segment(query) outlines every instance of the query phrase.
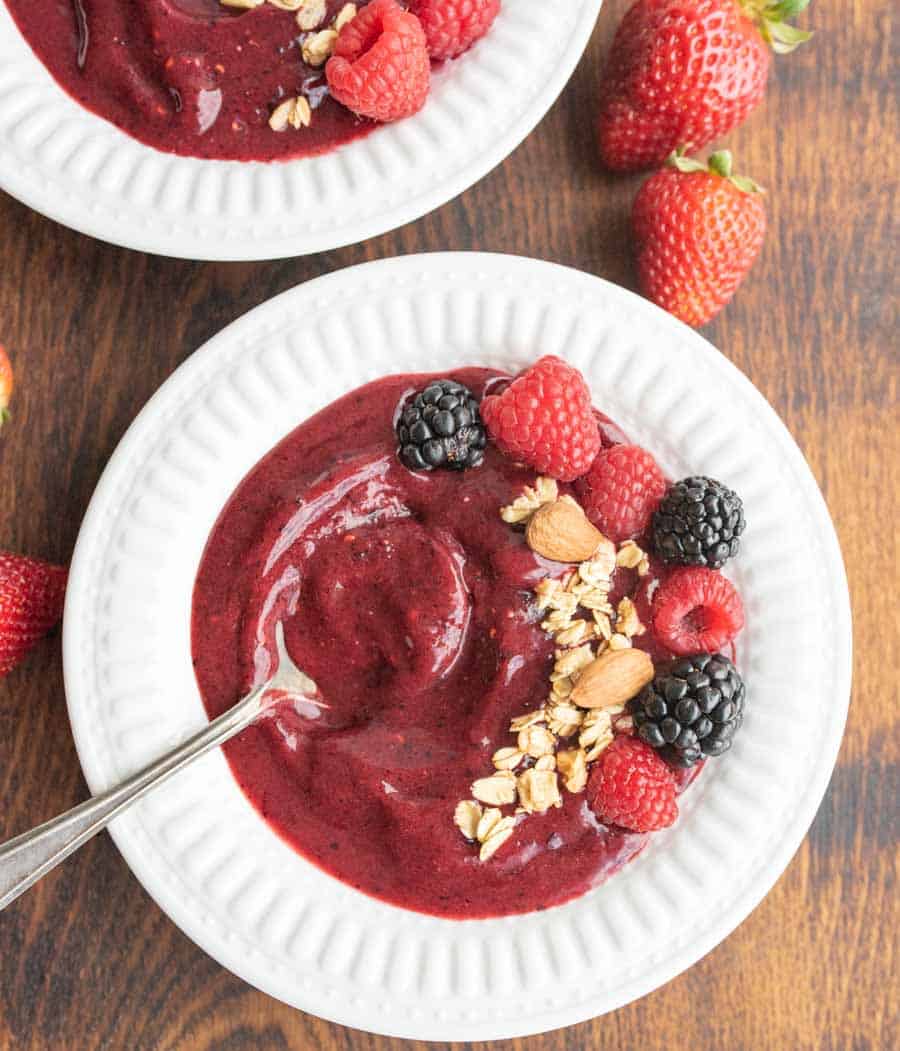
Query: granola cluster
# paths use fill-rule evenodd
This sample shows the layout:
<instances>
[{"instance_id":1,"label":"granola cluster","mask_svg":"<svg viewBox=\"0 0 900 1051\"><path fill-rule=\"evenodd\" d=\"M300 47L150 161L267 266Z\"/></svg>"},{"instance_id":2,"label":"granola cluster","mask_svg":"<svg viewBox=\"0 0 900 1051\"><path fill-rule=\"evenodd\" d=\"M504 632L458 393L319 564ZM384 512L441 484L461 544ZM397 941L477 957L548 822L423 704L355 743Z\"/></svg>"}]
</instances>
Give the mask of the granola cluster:
<instances>
[{"instance_id":1,"label":"granola cluster","mask_svg":"<svg viewBox=\"0 0 900 1051\"><path fill-rule=\"evenodd\" d=\"M520 815L543 812L563 805L562 788L573 795L586 790L590 765L612 741L615 732L631 730L631 720L620 702L585 708L572 699L580 675L604 653L632 647L632 639L646 630L631 599L624 596L614 608L609 599L615 568L631 568L644 577L650 570L647 554L631 539L617 546L604 537L592 556L558 578L547 576L535 588L536 607L547 614L540 626L553 637L557 647L546 700L539 708L513 718L508 731L515 736L515 744L502 747L491 756L495 772L472 783L472 799L458 803L453 820L466 838L480 844L479 859L486 860L509 838ZM512 525L525 525L540 508L560 500L556 481L541 476L511 504L500 509L502 519ZM504 817L499 807L514 806L513 815Z\"/></svg>"}]
</instances>

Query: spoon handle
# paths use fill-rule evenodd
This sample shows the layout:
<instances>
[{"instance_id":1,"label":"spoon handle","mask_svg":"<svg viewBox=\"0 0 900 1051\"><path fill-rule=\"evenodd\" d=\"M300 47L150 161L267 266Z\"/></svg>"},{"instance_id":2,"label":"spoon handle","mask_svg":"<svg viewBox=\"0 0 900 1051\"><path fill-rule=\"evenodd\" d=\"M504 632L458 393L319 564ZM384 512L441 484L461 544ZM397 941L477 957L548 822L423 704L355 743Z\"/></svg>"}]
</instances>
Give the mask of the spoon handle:
<instances>
[{"instance_id":1,"label":"spoon handle","mask_svg":"<svg viewBox=\"0 0 900 1051\"><path fill-rule=\"evenodd\" d=\"M264 695L271 684L267 683L254 690L233 707L186 741L115 787L76 806L70 810L30 831L17 836L0 847L0 911L110 822L139 797L180 770L194 759L227 741L251 723L265 707Z\"/></svg>"}]
</instances>

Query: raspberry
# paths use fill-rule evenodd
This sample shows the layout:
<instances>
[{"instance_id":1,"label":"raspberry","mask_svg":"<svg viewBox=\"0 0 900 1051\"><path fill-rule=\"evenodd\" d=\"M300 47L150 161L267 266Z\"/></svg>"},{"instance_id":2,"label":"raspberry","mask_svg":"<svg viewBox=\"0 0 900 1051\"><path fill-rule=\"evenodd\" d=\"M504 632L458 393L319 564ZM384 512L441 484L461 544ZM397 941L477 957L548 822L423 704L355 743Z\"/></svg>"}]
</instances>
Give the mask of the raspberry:
<instances>
[{"instance_id":1,"label":"raspberry","mask_svg":"<svg viewBox=\"0 0 900 1051\"><path fill-rule=\"evenodd\" d=\"M414 114L424 105L430 86L430 63L423 29L416 16L402 9L395 0L373 0L341 29L333 54L326 66L326 75L332 96L339 102L361 116L384 122L394 121Z\"/></svg>"},{"instance_id":2,"label":"raspberry","mask_svg":"<svg viewBox=\"0 0 900 1051\"><path fill-rule=\"evenodd\" d=\"M500 10L501 0L414 0L410 8L420 19L426 36L429 55L436 60L451 59L466 51L472 44L486 34Z\"/></svg>"},{"instance_id":3,"label":"raspberry","mask_svg":"<svg viewBox=\"0 0 900 1051\"><path fill-rule=\"evenodd\" d=\"M556 356L544 356L534 365L520 373L501 394L484 397L481 407L482 419L495 443L507 455L561 481L572 481L587 471L601 447L600 433L592 409L590 392L580 372Z\"/></svg>"},{"instance_id":4,"label":"raspberry","mask_svg":"<svg viewBox=\"0 0 900 1051\"><path fill-rule=\"evenodd\" d=\"M660 585L653 598L651 611L653 628L657 640L671 652L680 655L692 655L702 653L716 653L733 640L744 624L744 613L741 598L731 582L717 571L704 567L685 567L676 570Z\"/></svg>"},{"instance_id":5,"label":"raspberry","mask_svg":"<svg viewBox=\"0 0 900 1051\"><path fill-rule=\"evenodd\" d=\"M615 445L600 452L587 474L579 480L576 487L579 499L589 519L611 540L618 542L638 536L649 527L651 518L667 490L667 481L656 461L647 451L636 445Z\"/></svg>"},{"instance_id":6,"label":"raspberry","mask_svg":"<svg viewBox=\"0 0 900 1051\"><path fill-rule=\"evenodd\" d=\"M634 737L618 736L602 753L594 765L587 788L589 805L603 824L614 824L633 831L647 832L665 828L673 824L678 815L674 777L670 769L650 745Z\"/></svg>"}]
</instances>

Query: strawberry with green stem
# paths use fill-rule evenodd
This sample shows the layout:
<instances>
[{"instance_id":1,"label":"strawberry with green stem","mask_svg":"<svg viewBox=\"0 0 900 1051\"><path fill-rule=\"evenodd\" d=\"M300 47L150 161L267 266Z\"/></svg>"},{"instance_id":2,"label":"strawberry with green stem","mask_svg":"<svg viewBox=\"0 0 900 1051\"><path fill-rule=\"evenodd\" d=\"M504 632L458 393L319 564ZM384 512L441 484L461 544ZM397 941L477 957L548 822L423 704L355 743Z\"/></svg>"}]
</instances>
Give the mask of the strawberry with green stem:
<instances>
[{"instance_id":1,"label":"strawberry with green stem","mask_svg":"<svg viewBox=\"0 0 900 1051\"><path fill-rule=\"evenodd\" d=\"M632 222L639 284L643 295L691 326L705 325L730 300L759 253L765 235L766 218L761 189L751 179L733 174L730 151L713 152L706 165L675 151L666 167L649 178L641 187L632 206Z\"/></svg>"},{"instance_id":2,"label":"strawberry with green stem","mask_svg":"<svg viewBox=\"0 0 900 1051\"><path fill-rule=\"evenodd\" d=\"M812 36L787 22L804 10L810 0L640 0L627 12L615 36L602 83L598 135L601 158L607 169L618 171L635 171L659 166L680 145L695 151L739 126L764 98L771 51L787 53Z\"/></svg>"}]
</instances>

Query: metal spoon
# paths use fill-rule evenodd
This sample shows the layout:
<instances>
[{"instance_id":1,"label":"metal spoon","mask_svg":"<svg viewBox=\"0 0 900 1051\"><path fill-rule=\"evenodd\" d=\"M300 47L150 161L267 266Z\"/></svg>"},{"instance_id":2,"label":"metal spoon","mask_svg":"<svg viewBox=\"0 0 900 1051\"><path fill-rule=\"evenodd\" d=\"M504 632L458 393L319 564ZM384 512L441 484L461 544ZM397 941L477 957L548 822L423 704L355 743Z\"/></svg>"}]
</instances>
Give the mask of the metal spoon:
<instances>
[{"instance_id":1,"label":"metal spoon","mask_svg":"<svg viewBox=\"0 0 900 1051\"><path fill-rule=\"evenodd\" d=\"M287 695L299 697L318 708L325 707L316 699L317 685L293 663L285 647L283 628L280 621L275 628L277 664L270 678L254 689L230 709L188 740L127 779L122 784L88 800L59 816L9 841L0 847L0 911L4 908L104 827L136 800L202 755L232 738L256 720L262 712Z\"/></svg>"}]
</instances>

